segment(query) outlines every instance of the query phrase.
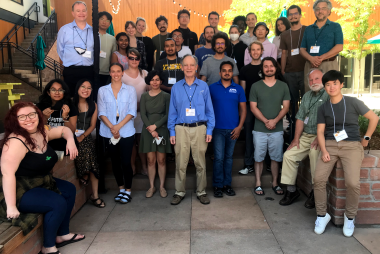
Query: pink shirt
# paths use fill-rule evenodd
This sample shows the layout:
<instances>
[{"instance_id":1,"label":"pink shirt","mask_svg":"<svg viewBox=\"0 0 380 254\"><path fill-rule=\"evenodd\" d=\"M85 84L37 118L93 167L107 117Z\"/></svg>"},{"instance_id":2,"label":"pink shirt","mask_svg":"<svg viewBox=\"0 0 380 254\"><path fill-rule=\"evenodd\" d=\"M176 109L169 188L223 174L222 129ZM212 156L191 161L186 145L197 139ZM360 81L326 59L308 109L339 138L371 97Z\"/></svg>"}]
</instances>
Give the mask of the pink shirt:
<instances>
[{"instance_id":1,"label":"pink shirt","mask_svg":"<svg viewBox=\"0 0 380 254\"><path fill-rule=\"evenodd\" d=\"M128 76L124 71L122 78L122 82L127 85L133 86L136 90L137 99L137 103L139 103L141 98L141 95L146 91L146 87L145 78L146 77L148 73L146 70L142 70L142 76L139 74L135 79Z\"/></svg>"},{"instance_id":2,"label":"pink shirt","mask_svg":"<svg viewBox=\"0 0 380 254\"><path fill-rule=\"evenodd\" d=\"M261 44L263 44L264 50L262 57L262 59L266 57L273 57L276 61L277 59L277 47L267 39ZM252 59L248 51L248 47L245 51L244 60L244 65L246 65L252 62Z\"/></svg>"}]
</instances>

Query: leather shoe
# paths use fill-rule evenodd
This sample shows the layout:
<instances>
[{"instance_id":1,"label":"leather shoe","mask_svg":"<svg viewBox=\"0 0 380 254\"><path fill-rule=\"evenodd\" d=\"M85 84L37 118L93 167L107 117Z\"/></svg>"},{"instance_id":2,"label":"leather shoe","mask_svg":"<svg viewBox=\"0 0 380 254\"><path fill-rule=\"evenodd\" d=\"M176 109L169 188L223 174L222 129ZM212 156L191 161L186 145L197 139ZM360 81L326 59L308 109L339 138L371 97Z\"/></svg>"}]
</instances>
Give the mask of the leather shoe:
<instances>
[{"instance_id":1,"label":"leather shoe","mask_svg":"<svg viewBox=\"0 0 380 254\"><path fill-rule=\"evenodd\" d=\"M197 196L197 198L200 202L201 203L205 205L210 204L210 201L208 197L207 198L207 194L202 194L204 195Z\"/></svg>"},{"instance_id":2,"label":"leather shoe","mask_svg":"<svg viewBox=\"0 0 380 254\"><path fill-rule=\"evenodd\" d=\"M314 195L314 191L312 190L309 195L307 200L305 202L304 206L309 209L311 209L315 208L315 202Z\"/></svg>"},{"instance_id":3,"label":"leather shoe","mask_svg":"<svg viewBox=\"0 0 380 254\"><path fill-rule=\"evenodd\" d=\"M236 194L234 190L233 191L232 187L227 185L228 186L224 186L223 189L223 191L226 195L231 196L235 196Z\"/></svg>"},{"instance_id":4,"label":"leather shoe","mask_svg":"<svg viewBox=\"0 0 380 254\"><path fill-rule=\"evenodd\" d=\"M178 195L175 194L172 199L171 201L171 205L178 205L184 198L184 196L182 197Z\"/></svg>"},{"instance_id":5,"label":"leather shoe","mask_svg":"<svg viewBox=\"0 0 380 254\"><path fill-rule=\"evenodd\" d=\"M222 198L223 196L222 188L216 187L214 187L214 197L218 198Z\"/></svg>"},{"instance_id":6,"label":"leather shoe","mask_svg":"<svg viewBox=\"0 0 380 254\"><path fill-rule=\"evenodd\" d=\"M279 204L283 206L287 206L292 204L300 195L299 191L297 190L294 192L289 192L287 189L283 198L283 199L280 200Z\"/></svg>"}]
</instances>

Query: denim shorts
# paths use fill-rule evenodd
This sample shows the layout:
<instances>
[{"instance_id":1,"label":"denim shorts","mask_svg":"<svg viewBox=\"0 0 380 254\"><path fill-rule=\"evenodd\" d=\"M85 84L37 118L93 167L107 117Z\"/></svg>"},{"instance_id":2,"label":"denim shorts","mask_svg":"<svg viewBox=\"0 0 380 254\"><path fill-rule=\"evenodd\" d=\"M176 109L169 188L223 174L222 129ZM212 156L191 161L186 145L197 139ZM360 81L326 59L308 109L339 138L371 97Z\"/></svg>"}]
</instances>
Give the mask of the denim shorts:
<instances>
[{"instance_id":1,"label":"denim shorts","mask_svg":"<svg viewBox=\"0 0 380 254\"><path fill-rule=\"evenodd\" d=\"M253 143L255 148L254 151L254 158L256 162L260 162L264 161L267 152L268 150L271 160L279 162L282 162L283 158L283 145L284 141L283 136L283 131L271 133L266 133L262 132L252 131L253 135Z\"/></svg>"}]
</instances>

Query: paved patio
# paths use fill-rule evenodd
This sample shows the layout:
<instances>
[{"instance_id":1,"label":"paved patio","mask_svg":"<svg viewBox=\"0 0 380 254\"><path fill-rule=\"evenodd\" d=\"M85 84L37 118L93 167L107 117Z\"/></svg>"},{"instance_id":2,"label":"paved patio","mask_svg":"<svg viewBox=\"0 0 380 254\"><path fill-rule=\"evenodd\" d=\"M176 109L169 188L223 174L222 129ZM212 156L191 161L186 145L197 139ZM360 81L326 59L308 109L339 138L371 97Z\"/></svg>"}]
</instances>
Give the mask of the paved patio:
<instances>
[{"instance_id":1,"label":"paved patio","mask_svg":"<svg viewBox=\"0 0 380 254\"><path fill-rule=\"evenodd\" d=\"M380 247L377 243L380 238L380 227L356 228L354 237L347 238L342 235L342 228L337 228L330 223L323 235L318 236L313 232L315 217L315 210L308 210L302 206L306 198L303 194L297 203L287 207L277 205L282 196L277 196L270 188L265 190L266 196L258 196L253 194L253 189L236 189L237 196L233 197L213 198L211 189L208 191L212 204L205 206L200 204L195 194L188 191L186 198L177 206L170 206L170 200L175 191L169 189L167 198L161 198L157 192L151 199L145 198L145 191L134 191L132 203L124 205L117 204L112 200L117 191L111 190L102 197L108 205L103 209L95 208L91 203L87 203L71 220L71 231L83 233L87 236L84 241L64 247L60 249L62 254L97 254L120 253L124 251L137 254L144 253L187 254L192 253L264 253L269 254L290 253L380 253ZM273 201L264 199L271 196Z\"/></svg>"}]
</instances>

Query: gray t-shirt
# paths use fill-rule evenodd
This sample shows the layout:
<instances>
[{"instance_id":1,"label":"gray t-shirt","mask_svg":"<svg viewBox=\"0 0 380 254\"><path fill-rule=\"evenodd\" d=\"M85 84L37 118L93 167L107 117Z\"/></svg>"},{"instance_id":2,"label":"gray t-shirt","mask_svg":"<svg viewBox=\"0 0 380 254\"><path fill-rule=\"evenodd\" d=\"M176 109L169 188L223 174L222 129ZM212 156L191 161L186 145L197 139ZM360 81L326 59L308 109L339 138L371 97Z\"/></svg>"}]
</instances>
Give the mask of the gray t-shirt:
<instances>
[{"instance_id":1,"label":"gray t-shirt","mask_svg":"<svg viewBox=\"0 0 380 254\"><path fill-rule=\"evenodd\" d=\"M235 62L234 59L231 58L227 56L224 56L224 58L219 60L213 56L208 58L203 62L203 64L200 73L201 76L205 76L207 84L210 85L214 83L219 81L221 78L219 74L220 70L220 64L225 61L229 61L233 63L234 64L233 71L233 76L238 76L239 72Z\"/></svg>"},{"instance_id":2,"label":"gray t-shirt","mask_svg":"<svg viewBox=\"0 0 380 254\"><path fill-rule=\"evenodd\" d=\"M318 111L317 124L325 124L325 140L335 140L333 135L334 131L334 119L332 110L331 105L334 111L335 119L335 131L341 131L343 128L344 114L344 99L346 105L346 113L344 127L348 137L345 141L361 141L359 130L358 119L359 115L363 115L367 113L370 109L361 101L356 98L348 96L344 96L344 98L340 102L336 104L330 104L330 100L327 101L319 107Z\"/></svg>"}]
</instances>

